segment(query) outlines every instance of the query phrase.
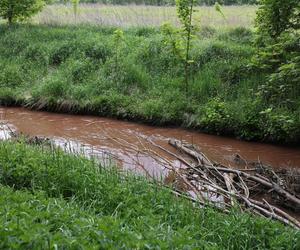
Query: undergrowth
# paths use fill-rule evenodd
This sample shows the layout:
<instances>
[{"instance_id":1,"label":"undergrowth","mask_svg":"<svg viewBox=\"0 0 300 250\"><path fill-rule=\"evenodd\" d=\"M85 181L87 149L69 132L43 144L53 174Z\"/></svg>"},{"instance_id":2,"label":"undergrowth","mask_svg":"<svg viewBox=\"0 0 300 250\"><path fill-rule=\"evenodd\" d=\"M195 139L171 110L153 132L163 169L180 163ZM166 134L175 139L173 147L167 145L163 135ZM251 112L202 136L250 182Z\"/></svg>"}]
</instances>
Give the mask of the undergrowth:
<instances>
[{"instance_id":1,"label":"undergrowth","mask_svg":"<svg viewBox=\"0 0 300 250\"><path fill-rule=\"evenodd\" d=\"M288 228L276 222L241 213L236 210L226 215L209 208L199 208L188 201L174 196L169 190L149 182L143 178L120 172L112 167L103 167L94 161L83 158L79 156L68 155L57 149L50 149L44 146L30 146L21 142L0 142L0 249L138 249L300 249L300 237L299 232Z\"/></svg>"}]
</instances>

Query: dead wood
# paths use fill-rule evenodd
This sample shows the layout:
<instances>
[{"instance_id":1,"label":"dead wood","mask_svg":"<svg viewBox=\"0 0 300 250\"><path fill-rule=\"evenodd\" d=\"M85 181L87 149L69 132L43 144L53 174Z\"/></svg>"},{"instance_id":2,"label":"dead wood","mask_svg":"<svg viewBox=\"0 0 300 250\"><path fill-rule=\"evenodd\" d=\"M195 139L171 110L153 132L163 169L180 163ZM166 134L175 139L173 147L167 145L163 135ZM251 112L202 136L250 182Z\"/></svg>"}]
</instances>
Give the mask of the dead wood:
<instances>
[{"instance_id":1,"label":"dead wood","mask_svg":"<svg viewBox=\"0 0 300 250\"><path fill-rule=\"evenodd\" d=\"M195 163L190 163L186 160L176 154L171 152L171 154L177 156L175 157L188 166L188 170L183 173L188 176L187 180L193 183L195 187L202 191L206 189L208 193L215 193L215 195L225 197L223 198L230 202L231 207L235 205L235 201L239 201L242 206L247 207L255 214L274 219L300 230L300 222L284 211L270 204L266 201L262 202L257 201L251 198L250 190L261 188L259 189L266 194L275 193L285 202L293 203L295 207L300 207L300 200L297 196L285 189L286 185L282 180L281 176L271 169L266 167L260 162L253 165L256 168L241 170L233 169L211 162L205 155L192 145L184 143L174 139L169 140L169 144L175 148L193 159ZM259 171L256 171L258 167Z\"/></svg>"}]
</instances>

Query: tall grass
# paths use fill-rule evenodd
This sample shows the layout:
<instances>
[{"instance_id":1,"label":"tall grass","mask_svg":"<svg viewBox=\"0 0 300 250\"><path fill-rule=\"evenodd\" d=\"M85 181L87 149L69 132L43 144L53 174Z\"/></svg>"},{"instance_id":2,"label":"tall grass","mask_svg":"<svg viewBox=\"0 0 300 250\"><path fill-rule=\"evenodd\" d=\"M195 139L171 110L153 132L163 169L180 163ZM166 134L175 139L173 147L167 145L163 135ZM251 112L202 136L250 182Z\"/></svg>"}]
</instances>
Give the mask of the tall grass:
<instances>
[{"instance_id":1,"label":"tall grass","mask_svg":"<svg viewBox=\"0 0 300 250\"><path fill-rule=\"evenodd\" d=\"M168 21L174 25L179 25L175 7L169 6L158 6L128 5L122 6L114 5L92 4L80 4L78 8L78 12L76 16L76 24L87 24L126 27L137 27L146 26L155 27L159 26ZM255 6L224 6L222 9L226 17L226 20L217 13L213 7L202 6L200 7L196 7L195 20L205 26L209 26L217 29L243 27L252 28L257 7ZM70 5L49 5L40 13L34 18L34 22L39 24L58 25L75 24L75 19L72 6Z\"/></svg>"},{"instance_id":2,"label":"tall grass","mask_svg":"<svg viewBox=\"0 0 300 250\"><path fill-rule=\"evenodd\" d=\"M4 249L15 248L26 248L37 249L41 248L74 249L84 248L95 249L103 248L108 249L247 249L298 249L300 245L300 236L298 232L266 219L259 218L233 211L227 215L208 209L198 208L186 200L177 198L167 189L148 183L145 179L136 177L120 172L113 168L105 168L92 161L77 156L67 155L59 150L50 150L44 147L34 147L22 143L0 142L0 247Z\"/></svg>"},{"instance_id":3,"label":"tall grass","mask_svg":"<svg viewBox=\"0 0 300 250\"><path fill-rule=\"evenodd\" d=\"M271 113L264 113L272 105L256 94L259 88L266 80L266 76L249 65L256 49L252 46L253 34L248 29L240 28L221 32L211 28L204 28L197 33L191 52L191 58L194 62L190 70L192 74L188 99L184 94L182 65L172 51L158 28L130 28L125 30L122 45L118 51L113 43L115 28L88 26L67 27L57 26L38 26L27 25L11 27L1 26L0 47L0 104L19 104L38 109L53 111L100 115L147 122L161 125L172 124L198 129L212 133L232 135L249 140L261 140L290 143L299 143L300 137L299 95L294 95L292 107L274 106ZM116 57L118 61L116 71Z\"/></svg>"}]
</instances>

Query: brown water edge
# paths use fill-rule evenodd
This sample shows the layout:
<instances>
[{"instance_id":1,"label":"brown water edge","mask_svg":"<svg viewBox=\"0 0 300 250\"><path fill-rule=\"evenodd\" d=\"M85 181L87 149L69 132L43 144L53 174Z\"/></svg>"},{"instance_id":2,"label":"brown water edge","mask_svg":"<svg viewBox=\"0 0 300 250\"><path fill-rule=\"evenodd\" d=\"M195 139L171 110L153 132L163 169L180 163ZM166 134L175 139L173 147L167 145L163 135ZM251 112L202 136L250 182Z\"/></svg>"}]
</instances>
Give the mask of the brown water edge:
<instances>
[{"instance_id":1,"label":"brown water edge","mask_svg":"<svg viewBox=\"0 0 300 250\"><path fill-rule=\"evenodd\" d=\"M30 136L40 136L52 138L57 144L73 151L81 151L89 155L96 155L106 161L114 159L121 164L124 169L158 178L167 176L168 171L161 162L144 152L146 149L158 154L169 161L175 166L180 167L180 162L160 150L147 142L148 139L174 152L174 149L168 145L168 139L174 138L194 144L213 161L232 167L239 167L234 160L234 155L237 153L249 161L255 161L259 160L270 165L274 168L300 168L300 148L241 141L235 139L193 132L178 128L164 128L151 126L105 118L90 116L80 116L32 111L22 108L12 108L0 107L0 122L7 124L12 129ZM5 126L0 126L0 140L4 135Z\"/></svg>"}]
</instances>

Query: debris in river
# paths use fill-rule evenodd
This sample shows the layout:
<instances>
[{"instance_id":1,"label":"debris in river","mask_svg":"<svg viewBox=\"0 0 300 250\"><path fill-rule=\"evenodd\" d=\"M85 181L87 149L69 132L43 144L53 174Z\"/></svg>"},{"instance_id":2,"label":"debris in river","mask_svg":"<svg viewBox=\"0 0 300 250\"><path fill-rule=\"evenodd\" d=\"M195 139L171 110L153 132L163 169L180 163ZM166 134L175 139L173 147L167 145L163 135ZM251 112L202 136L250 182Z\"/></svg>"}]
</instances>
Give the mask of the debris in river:
<instances>
[{"instance_id":1,"label":"debris in river","mask_svg":"<svg viewBox=\"0 0 300 250\"><path fill-rule=\"evenodd\" d=\"M264 166L262 163L252 164L255 168L249 172L247 169L243 170L232 169L222 165L211 162L205 155L192 145L174 139L170 139L168 143L179 151L191 157L194 160L190 163L179 155L176 156L186 165L185 171L176 171L177 178L186 180L188 186L193 187L193 191L198 193L197 197L201 197L201 203L205 202L218 208L231 208L237 201L243 211L247 211L280 221L285 224L300 229L300 222L286 212L270 203L273 203L287 206L296 210L300 210L300 193L296 191L299 186L299 175L293 177L293 172L277 173L267 166ZM253 199L258 193L268 195L269 203L266 198L261 201ZM211 197L221 197L224 199L211 199ZM293 178L294 183L290 184Z\"/></svg>"}]
</instances>

